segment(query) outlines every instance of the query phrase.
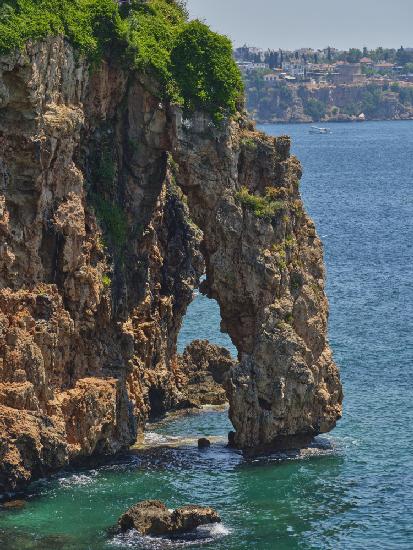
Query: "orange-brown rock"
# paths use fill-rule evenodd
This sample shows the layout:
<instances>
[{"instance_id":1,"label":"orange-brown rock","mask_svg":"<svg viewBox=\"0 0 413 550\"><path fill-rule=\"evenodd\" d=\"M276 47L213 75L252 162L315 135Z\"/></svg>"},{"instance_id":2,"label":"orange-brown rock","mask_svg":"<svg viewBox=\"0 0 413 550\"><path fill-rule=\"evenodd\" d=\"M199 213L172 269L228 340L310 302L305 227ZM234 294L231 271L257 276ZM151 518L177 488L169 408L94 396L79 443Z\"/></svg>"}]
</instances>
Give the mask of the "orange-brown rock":
<instances>
[{"instance_id":1,"label":"orange-brown rock","mask_svg":"<svg viewBox=\"0 0 413 550\"><path fill-rule=\"evenodd\" d=\"M178 108L160 100L155 81L104 62L93 71L62 37L29 44L22 51L0 57L0 491L12 491L79 458L115 453L133 443L149 417L189 404L184 382L193 376L181 371L175 350L180 324L205 266L207 278L202 290L220 303L223 330L229 333L239 352L239 366L233 367L227 388L237 447L254 448L273 445L287 437L309 437L332 428L341 413L341 386L327 341L327 303L324 291L322 247L313 224L304 211L298 188L301 166L289 152L289 139L267 137L254 131L244 115L217 126L199 112L187 121ZM269 192L277 206L270 216L259 217L244 200L246 192L260 200Z\"/></svg>"},{"instance_id":2,"label":"orange-brown rock","mask_svg":"<svg viewBox=\"0 0 413 550\"><path fill-rule=\"evenodd\" d=\"M238 350L240 363L232 372L227 388L230 405L230 418L236 430L231 442L239 448L260 450L307 444L314 435L331 430L341 416L342 391L338 370L332 358L327 338L328 305L324 290L324 269L322 247L313 223L304 210L299 191L301 167L296 158L290 155L290 139L284 136L273 138L252 130L244 119L231 123L219 131L202 114L187 122L177 112L176 123L175 155L180 167L179 182L187 194L191 215L203 232L203 248L206 264L206 279L201 290L219 302L222 319L221 326L231 337Z\"/></svg>"},{"instance_id":3,"label":"orange-brown rock","mask_svg":"<svg viewBox=\"0 0 413 550\"><path fill-rule=\"evenodd\" d=\"M119 520L118 525L119 529L123 532L133 529L144 535L166 536L189 532L202 525L222 522L220 517L216 511L209 507L189 505L170 511L163 502L155 500L149 500L140 502L133 506L123 514Z\"/></svg>"},{"instance_id":4,"label":"orange-brown rock","mask_svg":"<svg viewBox=\"0 0 413 550\"><path fill-rule=\"evenodd\" d=\"M204 267L199 248L201 233L189 220L187 210L167 165L168 132L166 110L135 74L130 74L104 63L91 77L88 65L63 38L52 38L25 46L24 51L0 57L0 475L0 492L19 489L32 479L59 468L76 459L99 454L112 454L133 444L149 414L160 414L182 403L183 397L176 385L176 339L184 313Z\"/></svg>"}]
</instances>

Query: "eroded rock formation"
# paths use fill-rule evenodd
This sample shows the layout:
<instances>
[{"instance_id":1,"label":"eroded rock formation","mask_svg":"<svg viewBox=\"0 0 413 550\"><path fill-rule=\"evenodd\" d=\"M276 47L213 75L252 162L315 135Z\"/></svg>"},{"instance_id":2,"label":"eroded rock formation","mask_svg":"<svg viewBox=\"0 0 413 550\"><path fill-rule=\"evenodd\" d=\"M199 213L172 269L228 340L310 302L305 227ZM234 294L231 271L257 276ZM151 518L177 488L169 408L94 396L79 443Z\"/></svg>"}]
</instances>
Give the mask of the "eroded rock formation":
<instances>
[{"instance_id":1,"label":"eroded rock formation","mask_svg":"<svg viewBox=\"0 0 413 550\"><path fill-rule=\"evenodd\" d=\"M226 388L231 371L237 365L237 361L232 358L230 352L224 348L210 344L208 341L196 340L185 348L183 355L178 357L179 366L179 370L181 377L179 381L178 386L183 395L187 396L188 401L192 406L199 407L203 405L224 405L227 401Z\"/></svg>"},{"instance_id":2,"label":"eroded rock formation","mask_svg":"<svg viewBox=\"0 0 413 550\"><path fill-rule=\"evenodd\" d=\"M203 245L207 277L202 290L221 305L222 329L229 333L239 352L240 365L233 370L229 386L230 418L236 430L231 442L238 447L260 449L302 445L315 435L332 430L341 414L342 391L337 368L333 361L327 338L328 303L324 291L324 271L322 247L313 223L304 210L299 191L301 168L296 158L290 155L290 143L287 137L273 138L249 130L244 120L230 124L222 132L216 132L205 118L199 116L187 124L178 120L176 126L175 154L180 166L180 184L187 194L192 217L204 233ZM270 214L262 213L263 204L270 209Z\"/></svg>"},{"instance_id":3,"label":"eroded rock formation","mask_svg":"<svg viewBox=\"0 0 413 550\"><path fill-rule=\"evenodd\" d=\"M4 491L23 487L28 481L75 460L127 448L143 430L146 417L188 404L176 355L176 341L182 318L206 265L207 278L202 290L220 302L223 327L238 348L240 365L233 369L229 386L230 416L236 431L233 443L242 448L272 445L289 436L309 437L332 428L341 412L341 386L326 338L327 316L321 243L312 222L304 212L298 189L301 165L289 153L288 138L272 139L254 131L244 116L218 128L200 113L185 121L179 109L159 101L155 82L104 63L93 72L61 37L27 45L25 51L0 58L0 486ZM260 217L242 200L240 190L262 198L270 187L278 205L270 216Z\"/></svg>"},{"instance_id":4,"label":"eroded rock formation","mask_svg":"<svg viewBox=\"0 0 413 550\"><path fill-rule=\"evenodd\" d=\"M88 67L62 38L58 38L27 46L27 50L0 59L0 487L9 491L24 486L26 482L78 458L104 453L112 454L134 442L149 414L160 414L180 404L183 399L176 387L176 339L184 313L204 267L199 248L201 233L188 219L187 209L167 169L168 133L166 129L166 113L152 93L145 90L139 79L105 64L90 77Z\"/></svg>"}]
</instances>

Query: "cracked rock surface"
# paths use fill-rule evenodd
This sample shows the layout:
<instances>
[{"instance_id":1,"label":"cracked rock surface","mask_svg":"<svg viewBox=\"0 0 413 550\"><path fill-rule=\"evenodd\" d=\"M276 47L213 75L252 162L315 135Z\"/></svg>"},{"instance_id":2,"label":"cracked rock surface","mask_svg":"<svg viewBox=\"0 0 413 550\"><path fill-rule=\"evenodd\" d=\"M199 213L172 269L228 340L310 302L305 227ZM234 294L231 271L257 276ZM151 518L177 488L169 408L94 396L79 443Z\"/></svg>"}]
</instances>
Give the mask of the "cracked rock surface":
<instances>
[{"instance_id":1,"label":"cracked rock surface","mask_svg":"<svg viewBox=\"0 0 413 550\"><path fill-rule=\"evenodd\" d=\"M291 444L291 437L302 440L332 429L341 414L342 390L327 338L328 303L325 296L322 246L313 224L303 208L298 185L302 167L290 154L288 137L272 138L255 131L244 115L216 127L200 112L186 120L179 109L159 100L156 81L105 63L91 73L87 64L62 37L27 44L23 51L0 57L0 492L24 488L30 481L73 462L126 449L142 434L146 419L189 404L185 383L197 376L222 376L213 366L218 350L205 346L200 375L195 368L196 343L183 369L175 348L183 317L204 271L207 275L200 290L219 302L223 327L238 349L238 363L230 367L226 386L236 447L251 448ZM271 205L263 217L253 206L271 196ZM224 390L212 385L209 399L224 399Z\"/></svg>"}]
</instances>

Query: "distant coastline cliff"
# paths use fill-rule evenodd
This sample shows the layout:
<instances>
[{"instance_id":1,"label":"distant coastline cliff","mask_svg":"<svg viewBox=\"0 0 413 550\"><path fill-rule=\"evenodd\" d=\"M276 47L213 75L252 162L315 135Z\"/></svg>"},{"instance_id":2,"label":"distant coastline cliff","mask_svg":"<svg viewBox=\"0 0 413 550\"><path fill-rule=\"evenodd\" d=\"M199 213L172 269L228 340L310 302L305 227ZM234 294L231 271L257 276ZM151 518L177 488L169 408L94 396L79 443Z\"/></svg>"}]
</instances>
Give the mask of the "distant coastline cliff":
<instances>
[{"instance_id":1,"label":"distant coastline cliff","mask_svg":"<svg viewBox=\"0 0 413 550\"><path fill-rule=\"evenodd\" d=\"M364 50L352 49L348 51L341 51L331 48L320 50L305 48L293 51L269 50L265 51L245 46L235 50L234 55L243 74L245 85L248 111L258 122L308 122L331 121L380 120L400 120L413 119L413 48Z\"/></svg>"},{"instance_id":2,"label":"distant coastline cliff","mask_svg":"<svg viewBox=\"0 0 413 550\"><path fill-rule=\"evenodd\" d=\"M401 88L380 84L331 84L308 86L278 84L280 85L264 84L259 88L246 84L247 108L252 117L258 122L263 123L293 122L300 123L326 121L348 122L366 120L413 120L413 85Z\"/></svg>"}]
</instances>

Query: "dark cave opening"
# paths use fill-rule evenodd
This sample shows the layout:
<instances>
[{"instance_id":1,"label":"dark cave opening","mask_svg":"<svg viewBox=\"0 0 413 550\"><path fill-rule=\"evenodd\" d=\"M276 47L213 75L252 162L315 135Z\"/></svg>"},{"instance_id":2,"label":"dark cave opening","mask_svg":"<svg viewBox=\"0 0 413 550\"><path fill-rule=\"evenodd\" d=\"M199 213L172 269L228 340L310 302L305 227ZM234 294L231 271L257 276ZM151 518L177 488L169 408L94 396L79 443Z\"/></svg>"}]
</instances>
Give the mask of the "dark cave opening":
<instances>
[{"instance_id":1,"label":"dark cave opening","mask_svg":"<svg viewBox=\"0 0 413 550\"><path fill-rule=\"evenodd\" d=\"M165 403L166 401L166 393L164 389L155 386L151 386L148 392L148 397L150 406L150 410L149 419L152 420L159 418L165 415L167 411Z\"/></svg>"}]
</instances>

